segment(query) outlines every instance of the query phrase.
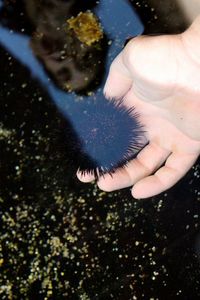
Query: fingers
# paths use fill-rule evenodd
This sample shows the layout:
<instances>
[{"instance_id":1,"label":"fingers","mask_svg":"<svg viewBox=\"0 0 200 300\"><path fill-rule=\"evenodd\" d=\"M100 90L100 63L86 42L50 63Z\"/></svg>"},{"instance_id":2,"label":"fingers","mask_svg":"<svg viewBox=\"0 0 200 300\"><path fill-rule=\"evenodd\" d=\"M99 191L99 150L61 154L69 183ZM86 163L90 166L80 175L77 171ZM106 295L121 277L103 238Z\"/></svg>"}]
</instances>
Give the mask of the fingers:
<instances>
[{"instance_id":1,"label":"fingers","mask_svg":"<svg viewBox=\"0 0 200 300\"><path fill-rule=\"evenodd\" d=\"M150 175L162 165L170 154L170 152L152 143L150 143L138 154L137 158L132 161L124 168L118 170L111 176L107 174L99 179L98 184L99 188L106 191L111 191L131 186L143 178Z\"/></svg>"},{"instance_id":2,"label":"fingers","mask_svg":"<svg viewBox=\"0 0 200 300\"><path fill-rule=\"evenodd\" d=\"M132 194L134 198L145 198L153 196L162 192L170 188L182 178L195 162L199 155L193 154L186 154L174 153L169 156L164 166L158 170L155 174L144 178L139 181L133 186L132 190Z\"/></svg>"},{"instance_id":3,"label":"fingers","mask_svg":"<svg viewBox=\"0 0 200 300\"><path fill-rule=\"evenodd\" d=\"M133 185L132 192L133 198L140 199L151 197L160 193L168 189L178 182L188 171L198 158L198 154L192 154L174 153L169 156L169 151L165 150L154 144L148 144L138 155L138 157L131 162L123 169L117 170L112 176L107 174L99 179L98 184L99 188L108 192L128 187ZM77 176L80 181L87 182L94 180L94 176L89 174L83 175L79 172L77 172ZM158 168L166 161L165 165L159 169ZM156 174L151 175L154 171Z\"/></svg>"},{"instance_id":4,"label":"fingers","mask_svg":"<svg viewBox=\"0 0 200 300\"><path fill-rule=\"evenodd\" d=\"M116 98L118 99L124 96L131 87L132 85L132 79L130 74L128 70L125 66L123 62L123 53L121 52L115 59L112 64L110 68L109 73L104 89L104 94L105 94L107 98Z\"/></svg>"},{"instance_id":5,"label":"fingers","mask_svg":"<svg viewBox=\"0 0 200 300\"><path fill-rule=\"evenodd\" d=\"M94 180L95 178L95 176L91 174L84 174L78 170L76 174L78 179L82 182L84 183L88 183Z\"/></svg>"}]
</instances>

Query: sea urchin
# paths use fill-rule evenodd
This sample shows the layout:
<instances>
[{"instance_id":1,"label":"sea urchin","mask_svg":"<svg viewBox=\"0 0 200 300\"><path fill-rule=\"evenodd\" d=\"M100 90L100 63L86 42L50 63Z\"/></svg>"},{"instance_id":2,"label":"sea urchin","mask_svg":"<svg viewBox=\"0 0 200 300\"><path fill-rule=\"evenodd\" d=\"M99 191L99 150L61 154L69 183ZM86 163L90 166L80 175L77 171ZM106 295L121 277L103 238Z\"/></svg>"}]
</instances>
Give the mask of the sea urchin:
<instances>
[{"instance_id":1,"label":"sea urchin","mask_svg":"<svg viewBox=\"0 0 200 300\"><path fill-rule=\"evenodd\" d=\"M80 111L76 117L76 130L79 140L78 150L79 156L79 171L83 174L90 173L98 177L106 173L113 173L115 169L126 165L130 160L134 158L137 154L144 146L144 127L139 120L139 114L136 112L134 107L128 108L124 105L123 100L116 100L114 99L108 100L103 96L90 103L86 103L84 106L84 110Z\"/></svg>"}]
</instances>

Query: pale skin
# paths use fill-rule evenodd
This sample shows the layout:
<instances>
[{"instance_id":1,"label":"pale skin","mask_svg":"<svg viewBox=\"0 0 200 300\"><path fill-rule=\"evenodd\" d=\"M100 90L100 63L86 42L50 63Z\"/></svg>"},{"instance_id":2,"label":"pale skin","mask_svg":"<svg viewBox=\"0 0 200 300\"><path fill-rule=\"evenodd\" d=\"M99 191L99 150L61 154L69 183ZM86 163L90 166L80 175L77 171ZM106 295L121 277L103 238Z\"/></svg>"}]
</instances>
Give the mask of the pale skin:
<instances>
[{"instance_id":1,"label":"pale skin","mask_svg":"<svg viewBox=\"0 0 200 300\"><path fill-rule=\"evenodd\" d=\"M107 174L99 179L97 183L100 189L106 191L113 191L127 187L131 187L131 192L134 198L142 199L156 195L167 190L177 183L187 172L194 164L200 154L200 16L193 23L188 30L181 34L173 35L166 35L150 37L146 36L137 37L131 40L113 62L104 89L105 95L109 98L117 98L124 97L126 107L132 107L133 105L140 114L140 120L144 124L146 131L146 137L149 143L125 168L119 169L111 176ZM81 182L91 182L95 178L91 175L83 176L77 171L77 176Z\"/></svg>"}]
</instances>

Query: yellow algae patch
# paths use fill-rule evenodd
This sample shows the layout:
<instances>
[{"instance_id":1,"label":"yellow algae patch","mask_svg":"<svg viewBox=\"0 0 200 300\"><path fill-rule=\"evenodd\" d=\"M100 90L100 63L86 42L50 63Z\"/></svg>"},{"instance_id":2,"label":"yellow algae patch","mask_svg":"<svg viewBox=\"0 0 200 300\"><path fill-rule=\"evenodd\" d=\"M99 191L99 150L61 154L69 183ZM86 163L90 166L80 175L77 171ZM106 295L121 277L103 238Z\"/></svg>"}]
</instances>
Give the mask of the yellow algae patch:
<instances>
[{"instance_id":1,"label":"yellow algae patch","mask_svg":"<svg viewBox=\"0 0 200 300\"><path fill-rule=\"evenodd\" d=\"M89 46L91 46L94 42L98 42L103 36L103 31L101 26L96 17L92 12L89 11L85 12L80 12L76 17L72 17L66 21L69 25L69 28L73 30L75 33L78 39L83 43Z\"/></svg>"},{"instance_id":2,"label":"yellow algae patch","mask_svg":"<svg viewBox=\"0 0 200 300\"><path fill-rule=\"evenodd\" d=\"M13 135L14 131L15 130L9 130L3 127L3 126L0 122L0 140L7 139Z\"/></svg>"}]
</instances>

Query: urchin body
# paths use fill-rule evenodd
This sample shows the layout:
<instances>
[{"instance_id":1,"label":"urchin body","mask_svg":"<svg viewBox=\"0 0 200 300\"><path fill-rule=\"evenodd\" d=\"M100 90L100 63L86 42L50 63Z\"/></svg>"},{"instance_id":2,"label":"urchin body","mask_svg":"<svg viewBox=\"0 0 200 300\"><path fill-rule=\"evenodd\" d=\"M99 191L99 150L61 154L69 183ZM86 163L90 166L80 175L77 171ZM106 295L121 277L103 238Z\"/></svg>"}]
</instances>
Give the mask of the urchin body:
<instances>
[{"instance_id":1,"label":"urchin body","mask_svg":"<svg viewBox=\"0 0 200 300\"><path fill-rule=\"evenodd\" d=\"M80 124L78 127L79 144L78 149L80 160L79 171L84 174L86 173L90 173L98 177L106 173L111 173L120 167L124 167L130 160L134 158L144 145L144 128L139 120L139 114L136 112L134 107L128 108L124 105L123 100L107 100L103 95L100 99L96 99L93 103L86 103L80 117Z\"/></svg>"}]
</instances>

